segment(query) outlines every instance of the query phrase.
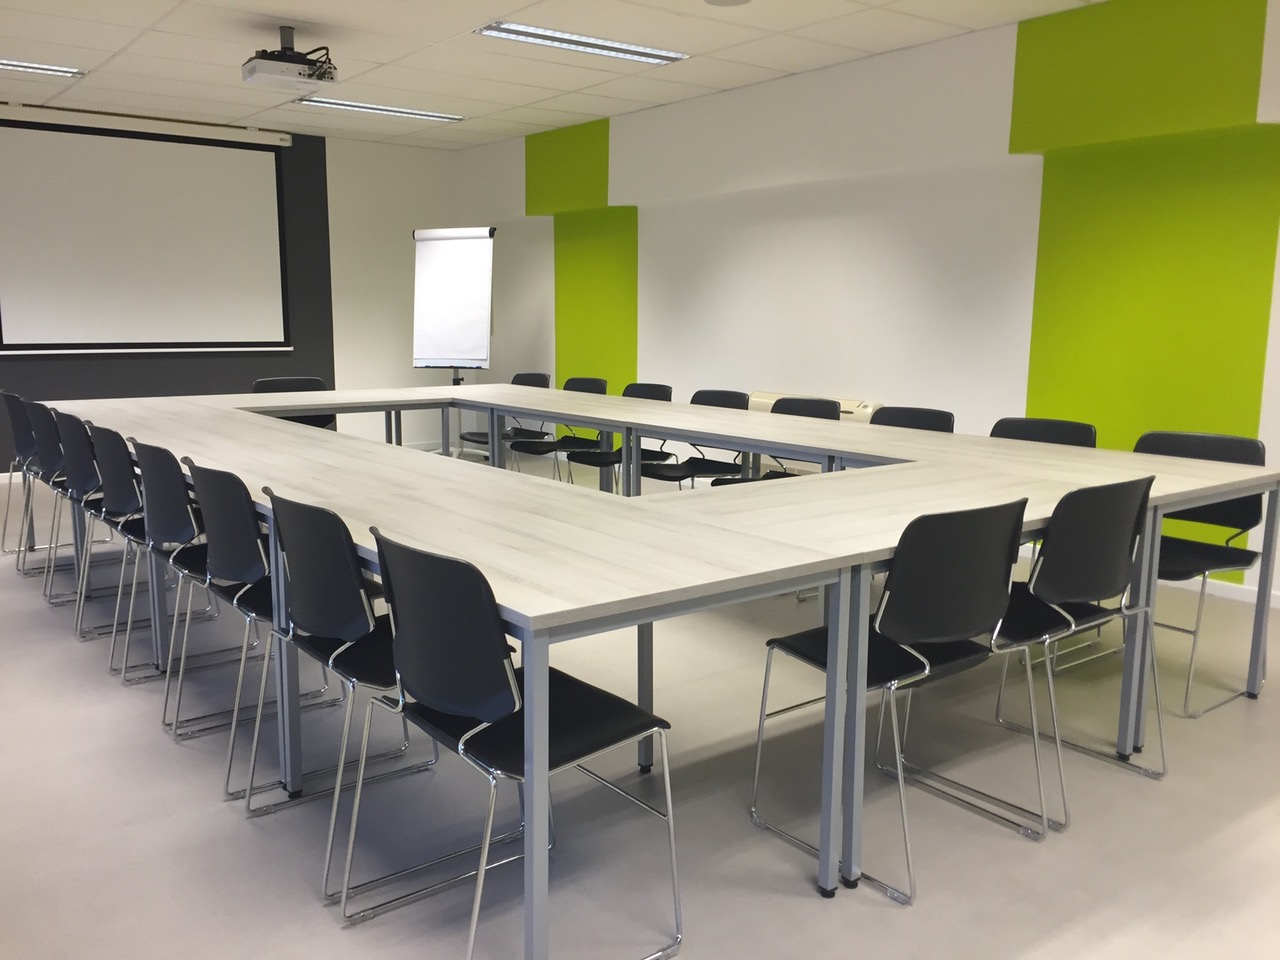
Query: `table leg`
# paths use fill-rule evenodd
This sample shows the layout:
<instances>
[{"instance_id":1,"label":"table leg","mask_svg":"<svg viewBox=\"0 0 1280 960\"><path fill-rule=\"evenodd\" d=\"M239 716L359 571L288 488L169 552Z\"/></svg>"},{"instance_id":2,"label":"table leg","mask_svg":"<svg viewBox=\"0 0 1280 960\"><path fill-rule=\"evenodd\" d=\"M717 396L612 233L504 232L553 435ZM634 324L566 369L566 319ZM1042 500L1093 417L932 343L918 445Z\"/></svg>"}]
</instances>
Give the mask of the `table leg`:
<instances>
[{"instance_id":1,"label":"table leg","mask_svg":"<svg viewBox=\"0 0 1280 960\"><path fill-rule=\"evenodd\" d=\"M819 844L818 891L824 897L833 897L836 891L841 831L842 792L844 776L847 696L847 667L853 594L853 579L850 570L842 570L837 583L829 592L829 603L827 615L828 635L828 656L823 741L823 758Z\"/></svg>"},{"instance_id":2,"label":"table leg","mask_svg":"<svg viewBox=\"0 0 1280 960\"><path fill-rule=\"evenodd\" d=\"M1147 612L1126 618L1121 698L1116 745L1116 755L1125 760L1142 747L1143 711L1146 645L1153 623L1152 608L1158 560L1161 513L1156 506L1148 510L1139 539L1130 604Z\"/></svg>"},{"instance_id":3,"label":"table leg","mask_svg":"<svg viewBox=\"0 0 1280 960\"><path fill-rule=\"evenodd\" d=\"M503 468L505 464L505 447L501 440L505 427L505 417L492 408L488 412L489 462L494 467Z\"/></svg>"},{"instance_id":4,"label":"table leg","mask_svg":"<svg viewBox=\"0 0 1280 960\"><path fill-rule=\"evenodd\" d=\"M869 639L871 572L861 565L850 571L851 581L847 592L851 594L847 609L846 639L849 644L845 676L845 684L848 696L844 720L845 725L843 771L843 814L840 871L841 884L854 888L861 876L865 741L866 680Z\"/></svg>"},{"instance_id":5,"label":"table leg","mask_svg":"<svg viewBox=\"0 0 1280 960\"><path fill-rule=\"evenodd\" d=\"M637 624L637 705L645 711L652 713L654 704L653 690L654 668L653 622ZM650 773L653 762L653 736L648 736L639 741L637 745L637 763L642 773Z\"/></svg>"},{"instance_id":6,"label":"table leg","mask_svg":"<svg viewBox=\"0 0 1280 960\"><path fill-rule=\"evenodd\" d=\"M525 789L524 876L524 960L547 960L549 953L548 878L549 872L548 852L550 807L548 780L548 699L549 645L544 638L531 638L522 643Z\"/></svg>"},{"instance_id":7,"label":"table leg","mask_svg":"<svg viewBox=\"0 0 1280 960\"><path fill-rule=\"evenodd\" d=\"M1251 699L1256 699L1266 678L1266 656L1268 625L1275 562L1277 533L1280 526L1280 489L1274 488L1268 492L1263 544L1259 569L1252 644L1246 693Z\"/></svg>"},{"instance_id":8,"label":"table leg","mask_svg":"<svg viewBox=\"0 0 1280 960\"><path fill-rule=\"evenodd\" d=\"M599 488L601 492L609 493L613 492L613 477L611 468L603 468L599 471ZM613 431L599 430L599 445L600 449L608 451L613 449Z\"/></svg>"},{"instance_id":9,"label":"table leg","mask_svg":"<svg viewBox=\"0 0 1280 960\"><path fill-rule=\"evenodd\" d=\"M633 428L624 428L622 447L622 457L620 469L621 481L621 492L623 496L635 496L640 494L640 465L641 461L639 432Z\"/></svg>"},{"instance_id":10,"label":"table leg","mask_svg":"<svg viewBox=\"0 0 1280 960\"><path fill-rule=\"evenodd\" d=\"M82 503L73 500L68 503L70 509L72 521L73 551L73 569L76 585L80 583L82 565L84 558L84 545L86 534L86 518ZM85 597L90 596L92 589L92 566L85 579Z\"/></svg>"},{"instance_id":11,"label":"table leg","mask_svg":"<svg viewBox=\"0 0 1280 960\"><path fill-rule=\"evenodd\" d=\"M301 794L303 784L301 746L301 731L298 698L298 676L297 653L292 643L280 642L275 644L278 746L282 781L291 799ZM281 637L288 633L284 559L273 521L270 525L269 552L269 564L272 581L273 631ZM264 664L263 669L269 669L270 664Z\"/></svg>"},{"instance_id":12,"label":"table leg","mask_svg":"<svg viewBox=\"0 0 1280 960\"><path fill-rule=\"evenodd\" d=\"M394 441L394 429L391 411L384 411L384 442L391 445Z\"/></svg>"}]
</instances>

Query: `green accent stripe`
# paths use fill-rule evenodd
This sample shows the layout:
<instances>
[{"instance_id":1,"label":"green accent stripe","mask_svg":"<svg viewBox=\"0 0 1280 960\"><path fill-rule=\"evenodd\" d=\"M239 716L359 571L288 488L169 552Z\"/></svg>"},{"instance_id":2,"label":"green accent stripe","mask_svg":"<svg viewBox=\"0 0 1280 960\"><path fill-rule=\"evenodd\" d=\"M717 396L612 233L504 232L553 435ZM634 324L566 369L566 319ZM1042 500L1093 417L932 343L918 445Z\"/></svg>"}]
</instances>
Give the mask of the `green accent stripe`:
<instances>
[{"instance_id":1,"label":"green accent stripe","mask_svg":"<svg viewBox=\"0 0 1280 960\"><path fill-rule=\"evenodd\" d=\"M602 120L528 136L525 141L526 187L526 216L550 215L575 210L602 208L608 204L609 120Z\"/></svg>"},{"instance_id":2,"label":"green accent stripe","mask_svg":"<svg viewBox=\"0 0 1280 960\"><path fill-rule=\"evenodd\" d=\"M1040 152L1069 147L1251 124L1257 120L1267 0L1111 0L1103 3L1023 22L1019 24L1010 146L1011 152Z\"/></svg>"}]
</instances>

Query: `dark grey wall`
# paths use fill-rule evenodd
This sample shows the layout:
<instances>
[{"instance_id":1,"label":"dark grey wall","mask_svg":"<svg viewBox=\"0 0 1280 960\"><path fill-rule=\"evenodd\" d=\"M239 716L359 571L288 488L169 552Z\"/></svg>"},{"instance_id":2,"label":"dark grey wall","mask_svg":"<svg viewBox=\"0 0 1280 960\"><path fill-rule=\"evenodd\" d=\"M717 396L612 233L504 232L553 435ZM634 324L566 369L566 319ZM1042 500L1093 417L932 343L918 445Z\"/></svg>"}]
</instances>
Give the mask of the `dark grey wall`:
<instances>
[{"instance_id":1,"label":"dark grey wall","mask_svg":"<svg viewBox=\"0 0 1280 960\"><path fill-rule=\"evenodd\" d=\"M293 349L287 353L241 353L32 356L0 356L0 388L37 400L95 398L117 396L155 396L247 392L259 376L316 375L334 383L332 299L330 273L325 139L294 135L292 146L282 149L280 195L283 242L285 313ZM13 453L8 419L0 415L0 456L7 465Z\"/></svg>"}]
</instances>

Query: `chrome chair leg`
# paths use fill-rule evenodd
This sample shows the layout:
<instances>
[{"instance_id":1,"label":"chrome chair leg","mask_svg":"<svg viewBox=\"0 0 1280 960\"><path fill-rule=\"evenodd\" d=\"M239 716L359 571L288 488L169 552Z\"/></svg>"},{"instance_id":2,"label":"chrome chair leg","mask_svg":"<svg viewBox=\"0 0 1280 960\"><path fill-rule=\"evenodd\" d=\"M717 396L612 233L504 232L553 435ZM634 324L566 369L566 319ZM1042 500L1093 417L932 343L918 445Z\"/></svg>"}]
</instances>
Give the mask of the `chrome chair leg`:
<instances>
[{"instance_id":1,"label":"chrome chair leg","mask_svg":"<svg viewBox=\"0 0 1280 960\"><path fill-rule=\"evenodd\" d=\"M170 727L174 740L179 739L182 694L185 676L192 601L196 583L193 579L183 577L179 575L175 594L168 660L165 673L165 696L162 711L162 719L163 725ZM184 580L188 581L182 640L178 663L177 687L174 697L174 708L172 724L168 719L168 705L170 697L170 681L173 671L173 651L175 646L182 584Z\"/></svg>"},{"instance_id":2,"label":"chrome chair leg","mask_svg":"<svg viewBox=\"0 0 1280 960\"><path fill-rule=\"evenodd\" d=\"M6 555L17 552L17 546L11 549L8 545L8 528L12 498L13 476L14 472L19 466L19 461L15 457L10 463L9 467L5 509L3 524L0 528L0 552Z\"/></svg>"},{"instance_id":3,"label":"chrome chair leg","mask_svg":"<svg viewBox=\"0 0 1280 960\"><path fill-rule=\"evenodd\" d=\"M257 621L247 617L242 642L242 650L238 670L232 709L232 722L230 726L224 782L224 799L239 799L239 792L231 790L230 783L233 769L235 745L243 688L244 677L250 645L251 627L255 638L258 634ZM264 657L263 670L269 670L269 663Z\"/></svg>"},{"instance_id":4,"label":"chrome chair leg","mask_svg":"<svg viewBox=\"0 0 1280 960\"><path fill-rule=\"evenodd\" d=\"M496 792L497 788L496 777L491 774L488 776L490 787L480 851L476 885L474 894L470 919L466 956L468 960L472 960L474 953L474 945L485 876L496 802Z\"/></svg>"}]
</instances>

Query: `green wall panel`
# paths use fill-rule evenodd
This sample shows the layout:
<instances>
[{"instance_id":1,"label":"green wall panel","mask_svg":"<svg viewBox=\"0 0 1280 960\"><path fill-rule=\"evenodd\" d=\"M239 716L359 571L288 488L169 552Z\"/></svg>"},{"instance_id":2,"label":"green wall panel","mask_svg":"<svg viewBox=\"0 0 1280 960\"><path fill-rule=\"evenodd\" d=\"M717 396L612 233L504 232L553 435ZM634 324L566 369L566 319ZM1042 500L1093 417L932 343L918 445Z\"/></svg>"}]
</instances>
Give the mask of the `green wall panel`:
<instances>
[{"instance_id":1,"label":"green wall panel","mask_svg":"<svg viewBox=\"0 0 1280 960\"><path fill-rule=\"evenodd\" d=\"M1054 149L1256 123L1267 0L1113 0L1103 3L1027 21L1019 24L1010 144L1011 152L1043 152Z\"/></svg>"},{"instance_id":2,"label":"green wall panel","mask_svg":"<svg viewBox=\"0 0 1280 960\"><path fill-rule=\"evenodd\" d=\"M526 216L550 215L567 211L600 208L608 204L609 122L606 119L529 136L525 140L526 188Z\"/></svg>"},{"instance_id":3,"label":"green wall panel","mask_svg":"<svg viewBox=\"0 0 1280 960\"><path fill-rule=\"evenodd\" d=\"M556 339L556 374L559 382L570 376L594 376L608 379L610 393L616 394L637 376L637 253L637 211L635 207L609 207L600 209L558 214L554 220Z\"/></svg>"}]
</instances>

